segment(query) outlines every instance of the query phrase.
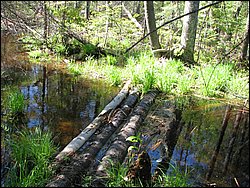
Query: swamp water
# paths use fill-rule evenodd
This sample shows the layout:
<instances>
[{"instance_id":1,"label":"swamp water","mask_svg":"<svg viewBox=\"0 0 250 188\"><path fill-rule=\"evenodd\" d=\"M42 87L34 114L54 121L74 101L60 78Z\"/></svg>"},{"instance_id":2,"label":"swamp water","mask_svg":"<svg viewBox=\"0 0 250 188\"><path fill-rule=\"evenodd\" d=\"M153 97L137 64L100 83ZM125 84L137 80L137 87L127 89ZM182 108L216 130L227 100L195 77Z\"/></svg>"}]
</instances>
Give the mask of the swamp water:
<instances>
[{"instance_id":1,"label":"swamp water","mask_svg":"<svg viewBox=\"0 0 250 188\"><path fill-rule=\"evenodd\" d=\"M171 160L175 166L179 166L184 172L187 168L191 176L190 181L191 182L198 186L203 186L198 182L206 182L212 186L213 184L219 187L233 187L237 186L244 187L249 187L249 106L243 109L243 102L238 105L234 102L230 101L207 99L201 99L192 96L188 98L190 106L190 108L183 111L182 114L183 121L182 130L177 142ZM222 124L226 117L228 123ZM229 111L229 102L231 107Z\"/></svg>"},{"instance_id":2,"label":"swamp water","mask_svg":"<svg viewBox=\"0 0 250 188\"><path fill-rule=\"evenodd\" d=\"M113 97L119 92L119 88L110 86L101 81L96 81L82 78L78 76L74 76L68 73L63 67L59 69L51 64L45 64L41 65L28 63L27 58L24 53L19 53L17 47L12 38L8 38L0 41L6 41L6 43L1 46L1 97L3 101L8 92L14 88L18 88L24 96L26 107L24 111L27 121L27 127L30 128L38 126L45 130L49 128L55 137L55 142L61 147L63 147L69 143L75 136L79 134L81 130L85 128Z\"/></svg>"},{"instance_id":3,"label":"swamp water","mask_svg":"<svg viewBox=\"0 0 250 188\"><path fill-rule=\"evenodd\" d=\"M100 81L95 81L73 76L69 74L63 69L55 68L51 64L39 65L31 64L27 63L27 55L24 53L20 53L20 46L15 43L15 39L10 36L1 36L1 101L9 94L6 92L12 88L18 88L24 96L27 105L25 109L26 125L30 128L38 126L45 130L49 129L53 132L55 143L59 145L61 149L71 141L84 127L88 125L110 100L119 92L119 88L111 87ZM215 164L208 183L216 183L216 186L224 186L229 187L237 186L237 182L240 186L249 186L249 114L247 110L242 116L238 128L234 130L234 123L238 112L242 106L233 106L223 138L219 136L222 128L222 122L226 111L227 101L205 100L193 97L176 99L174 101L188 101L190 108L182 110L182 115L183 123L181 127L181 131L170 162L177 168L184 171L188 169L190 176L189 181L197 186L205 186L200 183L206 181L206 176L211 166L211 160L220 138L222 138L220 149L216 158ZM156 165L161 153L157 149L149 154L152 161L152 165ZM5 113L1 107L1 114L4 115ZM169 169L167 173L172 172Z\"/></svg>"}]
</instances>

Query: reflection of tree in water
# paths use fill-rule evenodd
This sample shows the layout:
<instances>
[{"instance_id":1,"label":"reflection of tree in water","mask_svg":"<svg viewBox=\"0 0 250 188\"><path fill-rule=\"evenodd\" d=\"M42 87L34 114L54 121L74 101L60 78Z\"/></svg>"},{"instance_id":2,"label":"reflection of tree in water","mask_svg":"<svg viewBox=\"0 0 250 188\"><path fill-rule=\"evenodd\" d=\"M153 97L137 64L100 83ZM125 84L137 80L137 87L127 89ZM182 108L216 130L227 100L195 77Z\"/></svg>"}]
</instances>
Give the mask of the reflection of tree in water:
<instances>
[{"instance_id":1,"label":"reflection of tree in water","mask_svg":"<svg viewBox=\"0 0 250 188\"><path fill-rule=\"evenodd\" d=\"M86 104L85 108L86 109L80 112L80 116L83 121L83 128L85 128L85 126L86 126L94 119L96 110L96 100L93 99L91 100Z\"/></svg>"},{"instance_id":2,"label":"reflection of tree in water","mask_svg":"<svg viewBox=\"0 0 250 188\"><path fill-rule=\"evenodd\" d=\"M241 109L235 113L229 113L230 110L221 102L209 100L210 101L202 100L197 101L191 105L189 102L189 107L183 112L182 121L187 123L183 127L176 146L173 159L182 167L191 167L192 171L190 175L193 176L190 180L199 183L207 180L207 183L212 183L216 182L216 186L236 186L236 180L238 180L239 185L248 185L249 179L248 169L249 165L248 157L249 157L249 125L248 109L243 111ZM222 173L225 168L227 173ZM224 114L224 121L223 118L223 112ZM234 108L238 108L235 105ZM233 109L233 104L231 108Z\"/></svg>"},{"instance_id":3,"label":"reflection of tree in water","mask_svg":"<svg viewBox=\"0 0 250 188\"><path fill-rule=\"evenodd\" d=\"M212 158L210 162L208 173L206 175L206 180L208 181L211 177L213 171L217 156L219 152L220 148L224 135L225 131L227 127L231 112L232 106L228 105L226 109L222 125L219 138L217 145L216 143L216 148L213 154Z\"/></svg>"},{"instance_id":4,"label":"reflection of tree in water","mask_svg":"<svg viewBox=\"0 0 250 188\"><path fill-rule=\"evenodd\" d=\"M244 118L248 112L248 110L247 112L244 105L242 108L238 110L233 124L233 128L230 133L231 133L229 140L228 145L225 150L225 153L221 154L224 156L224 160L221 165L222 174L226 175L230 173L235 174L238 176L243 173L244 175L244 168L240 173L236 168L240 166L240 162L245 161L244 157L241 154L242 150L244 146L248 146L248 151L249 149L249 138L245 137L246 126L249 122L249 116L248 116ZM216 147L211 160L209 164L209 168L207 173L206 176L206 181L209 181L212 176L212 174L214 170L215 164L218 154L219 153L221 144L223 140L224 134L228 124L228 121L231 115L231 111L232 107L228 104L225 114L221 128L219 139L216 145ZM236 177L229 178L234 180L234 185L240 186L239 182ZM243 122L242 125L242 130L240 131L239 129L241 124L239 123ZM249 167L249 163L244 165L247 166L247 171ZM243 183L245 183L244 177L241 181ZM238 162L233 164L233 160L235 160ZM231 164L230 169L228 169L230 164ZM249 153L246 155L249 156Z\"/></svg>"}]
</instances>

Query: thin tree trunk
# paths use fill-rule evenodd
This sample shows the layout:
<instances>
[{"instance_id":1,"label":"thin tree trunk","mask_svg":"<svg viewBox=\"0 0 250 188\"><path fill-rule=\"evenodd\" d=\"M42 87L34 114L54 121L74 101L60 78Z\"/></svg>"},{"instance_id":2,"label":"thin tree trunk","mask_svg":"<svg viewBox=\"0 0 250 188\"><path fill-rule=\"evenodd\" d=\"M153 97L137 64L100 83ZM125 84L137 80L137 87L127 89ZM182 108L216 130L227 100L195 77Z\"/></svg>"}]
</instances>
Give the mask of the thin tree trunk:
<instances>
[{"instance_id":1,"label":"thin tree trunk","mask_svg":"<svg viewBox=\"0 0 250 188\"><path fill-rule=\"evenodd\" d=\"M85 12L86 16L86 20L89 20L90 12L90 1L86 1L86 11Z\"/></svg>"},{"instance_id":2,"label":"thin tree trunk","mask_svg":"<svg viewBox=\"0 0 250 188\"><path fill-rule=\"evenodd\" d=\"M128 11L124 5L124 3L122 3L122 6L124 10L132 22L141 30L144 29L142 27L134 17L133 19L133 17L129 11Z\"/></svg>"},{"instance_id":3,"label":"thin tree trunk","mask_svg":"<svg viewBox=\"0 0 250 188\"><path fill-rule=\"evenodd\" d=\"M159 38L156 29L156 23L155 19L154 6L153 1L144 1L145 15L146 19L146 23L148 31L148 33L152 32L151 34L150 35L150 39L151 49L154 50L161 48L159 41ZM151 31L155 31L153 32Z\"/></svg>"},{"instance_id":4,"label":"thin tree trunk","mask_svg":"<svg viewBox=\"0 0 250 188\"><path fill-rule=\"evenodd\" d=\"M243 61L245 61L247 58L247 51L249 47L249 12L248 14L247 20L246 22L245 37L245 41L243 43L241 54L240 60Z\"/></svg>"},{"instance_id":5,"label":"thin tree trunk","mask_svg":"<svg viewBox=\"0 0 250 188\"><path fill-rule=\"evenodd\" d=\"M141 13L141 1L138 1L137 8L136 7L136 12L134 13L139 14Z\"/></svg>"},{"instance_id":6,"label":"thin tree trunk","mask_svg":"<svg viewBox=\"0 0 250 188\"><path fill-rule=\"evenodd\" d=\"M109 5L109 1L106 1L106 13L107 17L106 22L106 27L105 31L106 29L105 33L104 46L105 47L106 46L108 35L109 21L109 15L108 11L110 11L108 9Z\"/></svg>"},{"instance_id":7,"label":"thin tree trunk","mask_svg":"<svg viewBox=\"0 0 250 188\"><path fill-rule=\"evenodd\" d=\"M47 12L46 1L42 2L44 3L44 39L46 47L48 46L47 42L48 32L48 27L47 20L48 22L47 16Z\"/></svg>"},{"instance_id":8,"label":"thin tree trunk","mask_svg":"<svg viewBox=\"0 0 250 188\"><path fill-rule=\"evenodd\" d=\"M182 57L183 61L193 64L194 62L194 52L195 44L196 34L198 19L198 12L185 16L183 19L183 25L181 39L181 43L183 50ZM185 5L184 14L194 11L199 9L199 1L185 1Z\"/></svg>"}]
</instances>

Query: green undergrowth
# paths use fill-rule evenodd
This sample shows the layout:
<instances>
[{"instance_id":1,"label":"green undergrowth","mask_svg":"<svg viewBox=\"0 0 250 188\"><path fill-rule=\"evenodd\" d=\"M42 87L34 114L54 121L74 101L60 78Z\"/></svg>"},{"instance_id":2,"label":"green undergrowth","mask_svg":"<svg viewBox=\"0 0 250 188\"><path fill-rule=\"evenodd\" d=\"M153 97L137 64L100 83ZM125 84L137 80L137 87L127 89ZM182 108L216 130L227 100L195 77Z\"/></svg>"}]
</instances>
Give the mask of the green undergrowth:
<instances>
[{"instance_id":1,"label":"green undergrowth","mask_svg":"<svg viewBox=\"0 0 250 188\"><path fill-rule=\"evenodd\" d=\"M126 80L131 79L133 84L139 88L143 94L152 89L157 89L167 94L179 95L194 94L211 97L218 97L231 98L236 96L240 96L243 98L248 98L249 89L248 82L248 72L242 70L238 72L235 68L235 64L229 62L221 64L202 64L198 66L186 67L180 60L172 59L166 59L156 60L150 52L142 52L144 53L135 54L128 57L121 63L118 58L112 56L104 57L97 60L93 58L89 58L84 62L71 61L67 66L69 71L73 74L83 75L88 77L103 78L107 80L112 85L118 86Z\"/></svg>"},{"instance_id":2,"label":"green undergrowth","mask_svg":"<svg viewBox=\"0 0 250 188\"><path fill-rule=\"evenodd\" d=\"M153 178L154 174L152 174L152 181L147 185L150 187L193 187L191 186L193 185L188 182L189 171L188 170L184 171L180 170L178 166L170 164L169 170L169 173L165 173L163 172L158 175L157 178ZM113 163L109 168L105 169L107 170L107 175L105 183L105 187L143 187L141 180L139 180L135 182L126 179L126 176L128 172L129 168L127 164L122 164L118 163L117 165L113 165ZM82 181L81 184L83 187L87 187L91 186L91 183L94 177L87 175L85 176L84 176Z\"/></svg>"},{"instance_id":3,"label":"green undergrowth","mask_svg":"<svg viewBox=\"0 0 250 188\"><path fill-rule=\"evenodd\" d=\"M44 132L38 127L33 130L31 129L24 129L11 137L8 142L11 150L11 167L7 175L6 182L5 186L10 187L31 187L35 186L35 187L39 186L40 187L44 186L49 177L52 175L52 169L48 168L51 161L51 156L56 152L56 148L52 141L52 135L48 132Z\"/></svg>"}]
</instances>

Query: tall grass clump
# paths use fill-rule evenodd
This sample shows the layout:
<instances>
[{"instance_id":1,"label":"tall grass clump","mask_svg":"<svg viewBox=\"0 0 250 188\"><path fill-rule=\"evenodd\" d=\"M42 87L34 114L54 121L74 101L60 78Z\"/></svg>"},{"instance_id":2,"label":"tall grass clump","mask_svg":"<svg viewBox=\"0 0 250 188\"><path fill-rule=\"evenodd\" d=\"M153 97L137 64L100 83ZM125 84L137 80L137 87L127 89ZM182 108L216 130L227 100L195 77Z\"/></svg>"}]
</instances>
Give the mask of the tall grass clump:
<instances>
[{"instance_id":1,"label":"tall grass clump","mask_svg":"<svg viewBox=\"0 0 250 188\"><path fill-rule=\"evenodd\" d=\"M50 157L56 152L56 148L53 144L52 140L52 136L50 132L43 132L40 128L36 128L33 130L25 129L19 132L15 135L13 135L9 142L11 153L11 166L10 170L7 175L6 182L6 186L13 187L31 187L44 186L46 182L52 173L52 171L49 167Z\"/></svg>"},{"instance_id":2,"label":"tall grass clump","mask_svg":"<svg viewBox=\"0 0 250 188\"><path fill-rule=\"evenodd\" d=\"M167 174L163 172L159 174L156 178L152 176L152 181L150 184L151 187L185 187L192 186L188 183L188 179L189 173L186 169L184 173L176 166L170 164L170 169L171 173ZM143 187L141 180L136 181L134 182L125 178L129 169L128 165L120 164L116 164L118 165L112 165L107 169L107 173L108 177L105 185L108 187Z\"/></svg>"},{"instance_id":3,"label":"tall grass clump","mask_svg":"<svg viewBox=\"0 0 250 188\"><path fill-rule=\"evenodd\" d=\"M193 186L189 183L188 182L189 173L187 167L184 172L176 165L169 163L169 169L170 173L167 174L165 173L161 170L160 169L161 173L154 181L154 187L191 187Z\"/></svg>"},{"instance_id":4,"label":"tall grass clump","mask_svg":"<svg viewBox=\"0 0 250 188\"><path fill-rule=\"evenodd\" d=\"M145 93L154 87L156 79L155 74L154 63L155 65L155 59L151 53L147 52L144 52L128 58L127 61L126 69L125 71L127 76L131 78L133 84L137 85L141 89L142 93Z\"/></svg>"},{"instance_id":5,"label":"tall grass clump","mask_svg":"<svg viewBox=\"0 0 250 188\"><path fill-rule=\"evenodd\" d=\"M6 97L4 104L5 102L4 106L7 108L8 108L10 114L14 115L19 113L23 112L23 111L25 107L25 101L24 96L18 88L12 88L6 95L7 99Z\"/></svg>"},{"instance_id":6,"label":"tall grass clump","mask_svg":"<svg viewBox=\"0 0 250 188\"><path fill-rule=\"evenodd\" d=\"M202 65L195 70L198 76L198 78L196 82L199 89L200 94L204 95L205 96L210 96L221 97L221 94L223 94L228 91L229 83L228 81L231 80L233 69L232 71L233 66L229 64L217 64L217 66L215 66L210 64L208 65Z\"/></svg>"},{"instance_id":7,"label":"tall grass clump","mask_svg":"<svg viewBox=\"0 0 250 188\"><path fill-rule=\"evenodd\" d=\"M228 95L231 96L235 97L236 96L242 98L249 98L249 73L241 72L236 72L238 73L233 73L230 80L228 80Z\"/></svg>"},{"instance_id":8,"label":"tall grass clump","mask_svg":"<svg viewBox=\"0 0 250 188\"><path fill-rule=\"evenodd\" d=\"M187 68L185 70L185 68L181 61L173 59L167 59L163 61L159 63L159 64L156 68L157 74L156 76L157 80L156 85L159 89L161 91L168 94L169 93L182 93L180 94L188 93L190 90L192 81L189 79L193 78L188 74L190 74Z\"/></svg>"},{"instance_id":9,"label":"tall grass clump","mask_svg":"<svg viewBox=\"0 0 250 188\"><path fill-rule=\"evenodd\" d=\"M118 67L112 66L108 66L106 70L106 76L110 85L115 86L117 86L121 84L122 82L122 76L121 71Z\"/></svg>"},{"instance_id":10,"label":"tall grass clump","mask_svg":"<svg viewBox=\"0 0 250 188\"><path fill-rule=\"evenodd\" d=\"M25 98L21 91L16 87L8 87L5 92L4 90L1 100L2 102L2 107L1 111L3 115L2 114L1 124L1 128L3 128L3 130L10 132L14 132L17 128L17 127L22 125L25 121L25 114L23 113L26 107L27 102L26 104Z\"/></svg>"},{"instance_id":11,"label":"tall grass clump","mask_svg":"<svg viewBox=\"0 0 250 188\"><path fill-rule=\"evenodd\" d=\"M109 187L128 187L132 186L132 183L130 182L125 181L125 179L124 179L128 171L128 167L121 164L114 165L112 164L107 170L108 177L108 181L106 182L106 186Z\"/></svg>"}]
</instances>

